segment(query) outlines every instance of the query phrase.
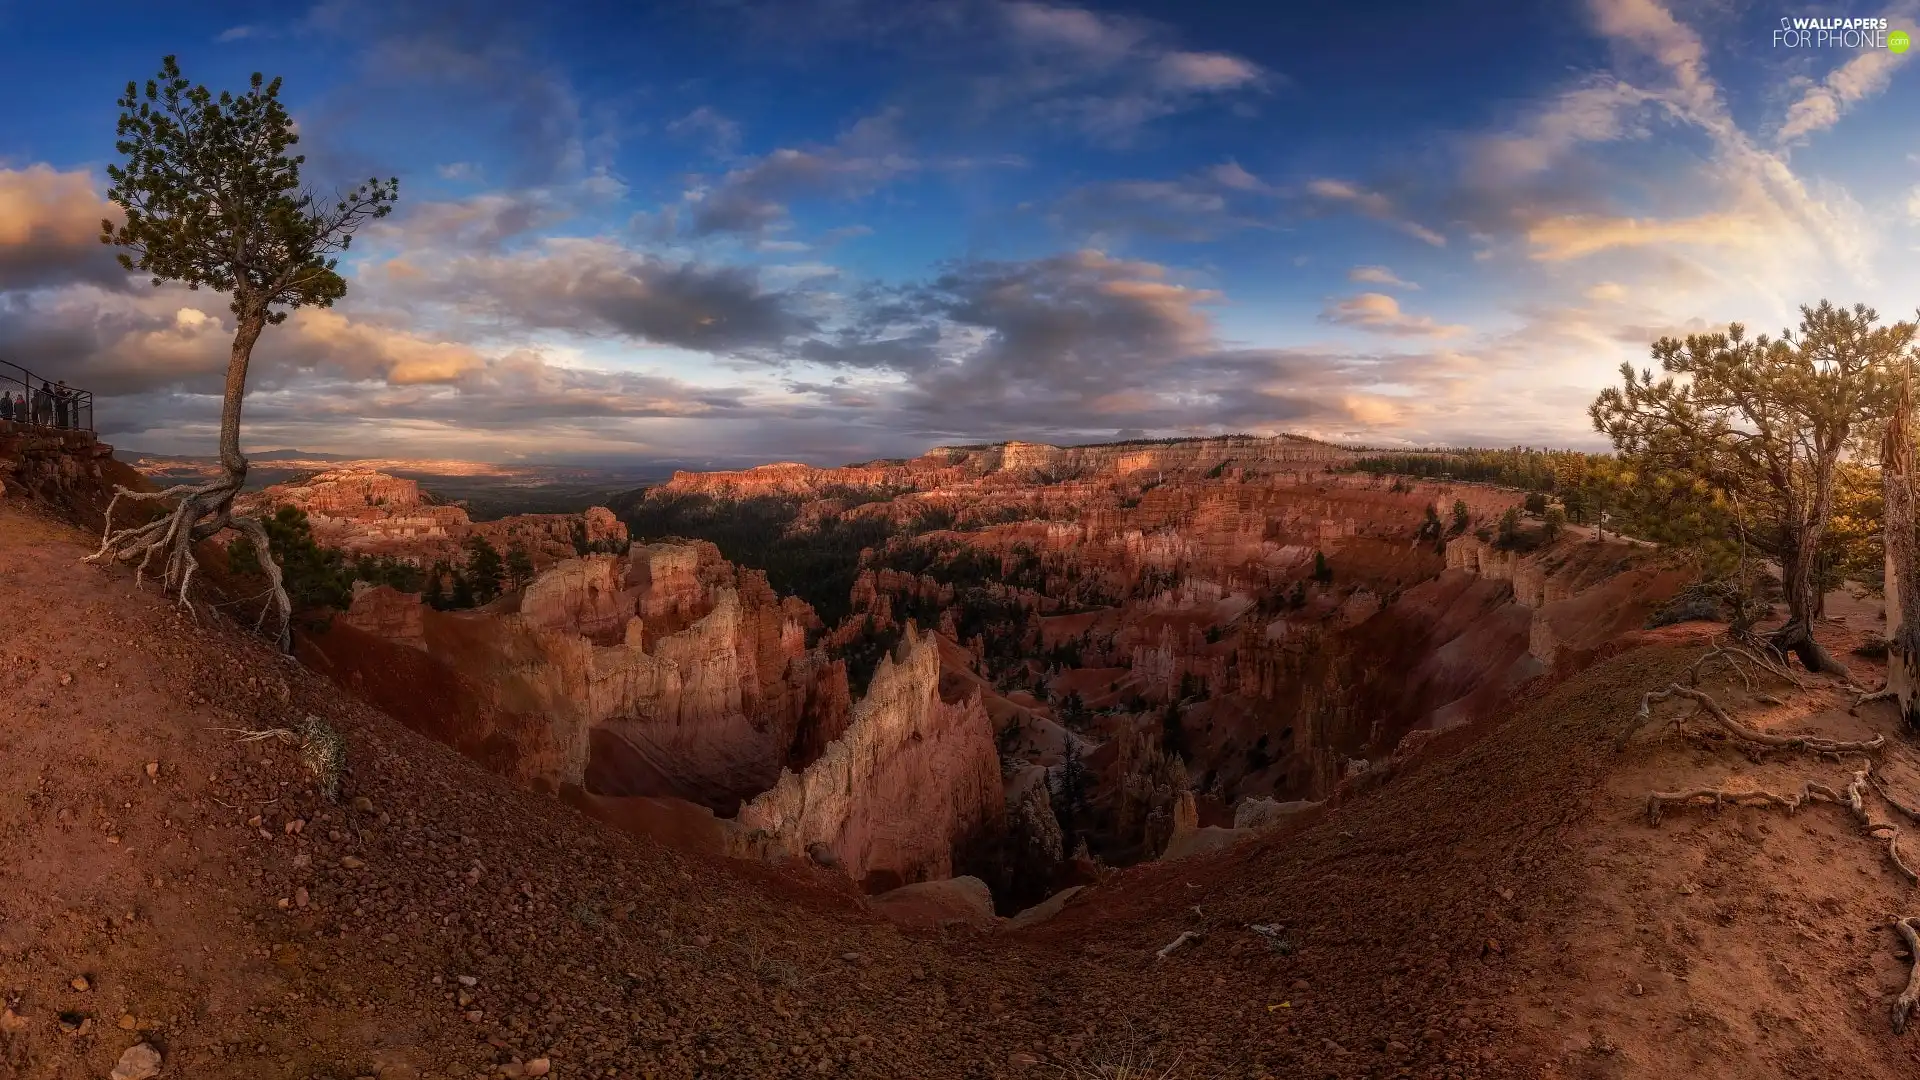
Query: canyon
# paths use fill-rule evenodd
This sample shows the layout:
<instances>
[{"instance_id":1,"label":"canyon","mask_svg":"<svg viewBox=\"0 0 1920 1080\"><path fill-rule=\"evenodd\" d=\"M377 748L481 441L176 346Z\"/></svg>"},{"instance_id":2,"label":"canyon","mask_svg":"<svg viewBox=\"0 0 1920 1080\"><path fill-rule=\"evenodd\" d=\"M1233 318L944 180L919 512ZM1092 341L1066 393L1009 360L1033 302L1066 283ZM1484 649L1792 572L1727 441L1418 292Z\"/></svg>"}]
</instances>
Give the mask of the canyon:
<instances>
[{"instance_id":1,"label":"canyon","mask_svg":"<svg viewBox=\"0 0 1920 1080\"><path fill-rule=\"evenodd\" d=\"M421 568L457 558L468 538L481 537L501 552L517 545L525 550L536 569L589 550L610 550L624 546L628 538L624 525L603 507L591 507L578 514L518 514L487 521L474 521L464 506L436 499L422 491L419 482L360 465L338 465L245 494L235 501L237 512L262 515L288 505L305 512L316 542L352 555L391 556Z\"/></svg>"},{"instance_id":2,"label":"canyon","mask_svg":"<svg viewBox=\"0 0 1920 1080\"><path fill-rule=\"evenodd\" d=\"M1115 866L1192 855L1341 803L1543 684L1565 678L1602 656L1688 580L1688 570L1650 546L1571 532L1496 538L1493 527L1524 493L1478 484L1357 473L1355 452L1300 438L1230 437L1081 447L1020 443L935 449L918 458L826 468L787 464L674 478L582 513L475 522L396 477L348 467L266 489L253 505L304 508L320 542L424 563L449 557L466 535L513 538L539 553L532 581L472 610L439 610L389 586L360 584L348 609L300 639L301 658L348 689L522 786L561 797L602 820L693 850L827 867L870 895L965 874L1007 916ZM831 561L836 573L792 574L785 594L769 578L794 554ZM609 552L580 555L564 543L584 533ZM727 527L743 519L760 531L745 545Z\"/></svg>"}]
</instances>

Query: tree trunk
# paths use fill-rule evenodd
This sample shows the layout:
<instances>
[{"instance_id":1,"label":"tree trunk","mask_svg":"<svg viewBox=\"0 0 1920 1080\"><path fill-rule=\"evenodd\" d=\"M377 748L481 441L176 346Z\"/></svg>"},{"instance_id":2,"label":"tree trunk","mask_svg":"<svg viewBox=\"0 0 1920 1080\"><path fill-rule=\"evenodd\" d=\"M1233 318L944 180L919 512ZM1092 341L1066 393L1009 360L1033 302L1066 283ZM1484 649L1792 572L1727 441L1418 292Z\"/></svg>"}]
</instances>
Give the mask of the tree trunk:
<instances>
[{"instance_id":1,"label":"tree trunk","mask_svg":"<svg viewBox=\"0 0 1920 1080\"><path fill-rule=\"evenodd\" d=\"M240 451L239 435L243 402L252 351L266 324L265 308L253 309L251 305L243 305L231 351L225 385L219 450L221 462L237 492L247 473L248 463Z\"/></svg>"},{"instance_id":2,"label":"tree trunk","mask_svg":"<svg viewBox=\"0 0 1920 1080\"><path fill-rule=\"evenodd\" d=\"M1894 694L1909 726L1920 726L1920 540L1915 531L1915 496L1913 485L1910 382L1903 383L1882 444L1884 511L1886 634L1889 646L1887 690Z\"/></svg>"},{"instance_id":3,"label":"tree trunk","mask_svg":"<svg viewBox=\"0 0 1920 1080\"><path fill-rule=\"evenodd\" d=\"M1793 652L1810 671L1851 677L1850 672L1827 652L1813 637L1813 624L1820 602L1816 547L1804 537L1792 537L1783 545L1782 564L1785 591L1789 609L1789 620L1772 635L1772 644L1783 652Z\"/></svg>"}]
</instances>

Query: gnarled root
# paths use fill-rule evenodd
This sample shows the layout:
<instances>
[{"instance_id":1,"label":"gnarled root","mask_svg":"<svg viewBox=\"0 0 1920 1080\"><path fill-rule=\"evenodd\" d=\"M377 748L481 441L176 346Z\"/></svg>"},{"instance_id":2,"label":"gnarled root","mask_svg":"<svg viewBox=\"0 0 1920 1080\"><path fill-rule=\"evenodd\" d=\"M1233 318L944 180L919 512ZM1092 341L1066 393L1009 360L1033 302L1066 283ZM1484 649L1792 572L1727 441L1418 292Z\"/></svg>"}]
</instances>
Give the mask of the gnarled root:
<instances>
[{"instance_id":1,"label":"gnarled root","mask_svg":"<svg viewBox=\"0 0 1920 1080\"><path fill-rule=\"evenodd\" d=\"M1920 821L1920 809L1909 805L1901 801L1891 794L1878 776L1869 775L1869 781L1880 796L1885 801L1896 810L1910 819Z\"/></svg>"},{"instance_id":2,"label":"gnarled root","mask_svg":"<svg viewBox=\"0 0 1920 1080\"><path fill-rule=\"evenodd\" d=\"M1669 804L1684 805L1703 798L1711 799L1716 810L1723 805L1776 805L1785 808L1791 814L1817 794L1808 790L1796 795L1784 795L1763 791L1733 791L1717 788L1696 788L1677 792L1649 792L1646 805L1649 824L1657 827L1661 822L1664 809Z\"/></svg>"},{"instance_id":3,"label":"gnarled root","mask_svg":"<svg viewBox=\"0 0 1920 1080\"><path fill-rule=\"evenodd\" d=\"M244 470L203 485L182 485L155 492L137 492L118 485L106 513L101 547L84 561L129 563L135 566L137 588L151 568L159 572L164 590L176 596L180 606L198 618L190 598L191 581L199 567L194 552L196 545L231 526L250 539L270 584L275 607L280 617L278 641L284 652L290 641L290 601L284 589L278 565L273 562L264 528L252 519L232 517L231 504L244 479ZM178 499L173 511L144 524L114 529L113 513L122 498L134 503Z\"/></svg>"},{"instance_id":4,"label":"gnarled root","mask_svg":"<svg viewBox=\"0 0 1920 1080\"><path fill-rule=\"evenodd\" d=\"M1632 735L1650 720L1652 704L1677 696L1691 700L1729 735L1738 741L1753 746L1780 749L1803 749L1818 753L1869 752L1880 749L1885 743L1884 735L1863 741L1836 740L1814 735L1785 735L1763 732L1746 726L1733 719L1711 696L1702 691L1674 683L1664 690L1651 691L1644 695L1635 719L1616 739L1616 750L1622 750Z\"/></svg>"},{"instance_id":5,"label":"gnarled root","mask_svg":"<svg viewBox=\"0 0 1920 1080\"><path fill-rule=\"evenodd\" d=\"M1908 1021L1913 1012L1920 1007L1920 917L1904 916L1896 919L1891 925L1907 943L1912 965L1908 982L1904 990L1893 1003L1893 1029L1896 1034L1903 1034Z\"/></svg>"},{"instance_id":6,"label":"gnarled root","mask_svg":"<svg viewBox=\"0 0 1920 1080\"><path fill-rule=\"evenodd\" d=\"M1815 781L1805 781L1800 794L1786 795L1764 791L1731 791L1720 788L1699 788L1674 792L1649 792L1645 806L1650 826L1657 827L1661 822L1665 808L1670 805L1684 806L1709 798L1715 810L1724 805L1780 806L1790 814L1810 802L1822 802L1846 807L1870 837L1886 839L1888 857L1898 872L1911 883L1920 883L1920 875L1905 861L1898 848L1899 826L1888 822L1875 822L1865 804L1870 784L1872 764L1869 759L1853 774L1847 786L1841 792Z\"/></svg>"},{"instance_id":7,"label":"gnarled root","mask_svg":"<svg viewBox=\"0 0 1920 1080\"><path fill-rule=\"evenodd\" d=\"M1849 711L1857 710L1862 705L1897 699L1897 693L1890 689L1883 689L1878 691L1861 694L1853 703Z\"/></svg>"},{"instance_id":8,"label":"gnarled root","mask_svg":"<svg viewBox=\"0 0 1920 1080\"><path fill-rule=\"evenodd\" d=\"M1739 661L1744 661L1792 685L1797 689L1806 689L1806 684L1783 665L1774 663L1763 655L1737 644L1730 644L1717 636L1709 643L1713 646L1695 662L1689 673L1689 683L1697 687L1702 672L1709 661L1721 659L1742 678L1743 683L1750 692L1753 685Z\"/></svg>"}]
</instances>

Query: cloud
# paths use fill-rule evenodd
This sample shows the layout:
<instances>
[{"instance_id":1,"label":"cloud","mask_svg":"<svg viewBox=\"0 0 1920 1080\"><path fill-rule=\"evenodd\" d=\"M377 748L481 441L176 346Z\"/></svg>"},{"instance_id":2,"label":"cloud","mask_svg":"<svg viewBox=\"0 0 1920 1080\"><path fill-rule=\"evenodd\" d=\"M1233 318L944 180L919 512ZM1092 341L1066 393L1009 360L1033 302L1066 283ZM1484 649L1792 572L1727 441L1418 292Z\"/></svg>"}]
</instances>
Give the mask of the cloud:
<instances>
[{"instance_id":1,"label":"cloud","mask_svg":"<svg viewBox=\"0 0 1920 1080\"><path fill-rule=\"evenodd\" d=\"M1223 187L1239 191L1254 192L1263 192L1271 190L1267 184L1241 166L1235 161L1230 160L1211 167L1206 174L1213 182Z\"/></svg>"},{"instance_id":2,"label":"cloud","mask_svg":"<svg viewBox=\"0 0 1920 1080\"><path fill-rule=\"evenodd\" d=\"M521 330L551 329L579 333L610 333L648 342L710 352L771 348L813 328L813 319L797 312L792 294L764 289L753 269L668 260L602 239L548 238L533 248L509 253L411 253L368 267L365 277L394 303L443 307L451 321L488 320L504 328Z\"/></svg>"},{"instance_id":3,"label":"cloud","mask_svg":"<svg viewBox=\"0 0 1920 1080\"><path fill-rule=\"evenodd\" d=\"M1532 179L1560 165L1572 151L1585 145L1645 137L1650 131L1639 116L1655 97L1607 73L1594 75L1528 114L1511 130L1477 137L1468 141L1464 171L1467 182L1482 188L1507 188Z\"/></svg>"},{"instance_id":4,"label":"cloud","mask_svg":"<svg viewBox=\"0 0 1920 1080\"><path fill-rule=\"evenodd\" d=\"M703 105L670 122L665 129L672 135L705 140L708 153L715 157L724 158L733 156L738 150L741 138L740 125L710 106Z\"/></svg>"},{"instance_id":5,"label":"cloud","mask_svg":"<svg viewBox=\"0 0 1920 1080\"><path fill-rule=\"evenodd\" d=\"M1333 178L1318 178L1308 182L1304 190L1309 199L1325 207L1349 210L1371 219L1385 223L1402 232L1432 246L1445 246L1446 240L1444 236L1401 215L1391 199L1381 193L1365 189L1345 180Z\"/></svg>"},{"instance_id":6,"label":"cloud","mask_svg":"<svg viewBox=\"0 0 1920 1080\"><path fill-rule=\"evenodd\" d=\"M99 242L101 220L119 217L119 210L95 191L91 177L84 171L61 172L41 163L22 169L0 169L0 291L43 287L81 281L103 284L124 282L126 275L116 264L112 250Z\"/></svg>"},{"instance_id":7,"label":"cloud","mask_svg":"<svg viewBox=\"0 0 1920 1080\"><path fill-rule=\"evenodd\" d=\"M1759 247L1769 239L1751 217L1734 213L1715 213L1680 219L1609 218L1598 216L1561 217L1540 222L1527 231L1527 239L1534 247L1530 257L1543 261L1557 261L1580 258L1611 249L1675 245L1741 247Z\"/></svg>"},{"instance_id":8,"label":"cloud","mask_svg":"<svg viewBox=\"0 0 1920 1080\"><path fill-rule=\"evenodd\" d=\"M850 198L867 194L896 178L917 171L922 165L903 150L893 127L898 114L888 112L866 118L845 131L833 144L804 149L782 148L726 173L710 188L692 187L682 199L691 220L691 233L696 236L729 233L759 234L786 224L789 200L803 196Z\"/></svg>"},{"instance_id":9,"label":"cloud","mask_svg":"<svg viewBox=\"0 0 1920 1080\"><path fill-rule=\"evenodd\" d=\"M1881 48L1860 51L1809 88L1791 104L1775 136L1776 143L1786 146L1804 142L1811 136L1836 124L1850 107L1885 90L1898 66L1908 59L1906 55ZM1895 27L1908 25L1913 9L1913 5L1900 5L1890 22Z\"/></svg>"},{"instance_id":10,"label":"cloud","mask_svg":"<svg viewBox=\"0 0 1920 1080\"><path fill-rule=\"evenodd\" d=\"M443 179L459 182L479 180L483 175L484 169L478 163L461 161L436 166L435 173Z\"/></svg>"},{"instance_id":11,"label":"cloud","mask_svg":"<svg viewBox=\"0 0 1920 1080\"><path fill-rule=\"evenodd\" d=\"M389 124L426 124L448 114L458 116L465 137L487 134L506 144L504 179L515 188L552 185L606 163L613 145L607 131L589 132L586 111L566 74L528 49L535 37L502 10L485 11L458 5L377 4L367 0L329 0L313 8L301 25L307 31L351 40L360 55L359 77L311 107L303 120L303 148L325 160L352 162L351 174L367 175L351 134L377 116Z\"/></svg>"},{"instance_id":12,"label":"cloud","mask_svg":"<svg viewBox=\"0 0 1920 1080\"><path fill-rule=\"evenodd\" d=\"M1026 261L962 261L918 286L870 290L858 298L859 320L808 344L806 360L841 372L831 383L797 382L792 389L936 440L959 436L1070 439L1104 436L1116 430L1197 432L1312 427L1325 432L1358 432L1408 416L1408 405L1385 386L1428 387L1440 366L1395 354L1362 354L1314 348L1260 349L1223 344L1208 311L1224 297L1156 263L1082 249Z\"/></svg>"},{"instance_id":13,"label":"cloud","mask_svg":"<svg viewBox=\"0 0 1920 1080\"><path fill-rule=\"evenodd\" d=\"M1453 336L1465 332L1465 326L1439 324L1427 316L1414 316L1402 311L1397 300L1386 294L1369 292L1334 301L1324 308L1320 316L1323 321L1389 335L1402 337Z\"/></svg>"},{"instance_id":14,"label":"cloud","mask_svg":"<svg viewBox=\"0 0 1920 1080\"><path fill-rule=\"evenodd\" d=\"M214 40L219 43L228 43L253 38L259 34L258 28L250 25L238 25L222 31Z\"/></svg>"},{"instance_id":15,"label":"cloud","mask_svg":"<svg viewBox=\"0 0 1920 1080\"><path fill-rule=\"evenodd\" d=\"M1383 266L1371 265L1353 267L1348 274L1348 280L1357 283L1367 283L1416 290L1420 289L1417 284L1400 279L1393 271Z\"/></svg>"}]
</instances>

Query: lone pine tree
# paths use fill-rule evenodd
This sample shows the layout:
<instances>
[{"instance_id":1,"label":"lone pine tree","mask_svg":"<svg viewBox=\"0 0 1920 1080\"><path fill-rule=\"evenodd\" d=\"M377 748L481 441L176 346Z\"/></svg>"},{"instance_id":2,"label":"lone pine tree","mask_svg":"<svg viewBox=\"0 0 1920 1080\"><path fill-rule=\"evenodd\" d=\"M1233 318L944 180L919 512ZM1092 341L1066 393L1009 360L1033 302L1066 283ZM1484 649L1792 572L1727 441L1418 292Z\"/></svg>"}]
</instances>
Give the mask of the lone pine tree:
<instances>
[{"instance_id":1,"label":"lone pine tree","mask_svg":"<svg viewBox=\"0 0 1920 1080\"><path fill-rule=\"evenodd\" d=\"M231 513L248 471L239 436L247 376L254 347L266 326L283 323L292 309L304 306L329 307L348 291L336 263L361 225L389 214L398 195L397 178L375 179L324 200L301 181L302 157L287 154L298 139L295 122L279 99L281 81L254 73L246 92L218 94L185 79L174 56L167 56L158 75L142 88L130 81L120 101L116 148L122 163L109 166L109 199L123 210L122 222L102 221L101 242L125 249L118 257L123 269L149 274L155 288L174 282L228 294L235 325L225 381L219 452L222 475L211 482L143 493L119 487L107 511L102 546L90 559L132 562L143 575L158 558L165 587L191 610L188 592L197 565L194 546L230 527L248 539L271 584L282 649L289 646L291 606L263 524ZM144 524L113 529L113 508L122 500L174 502L172 511Z\"/></svg>"}]
</instances>

